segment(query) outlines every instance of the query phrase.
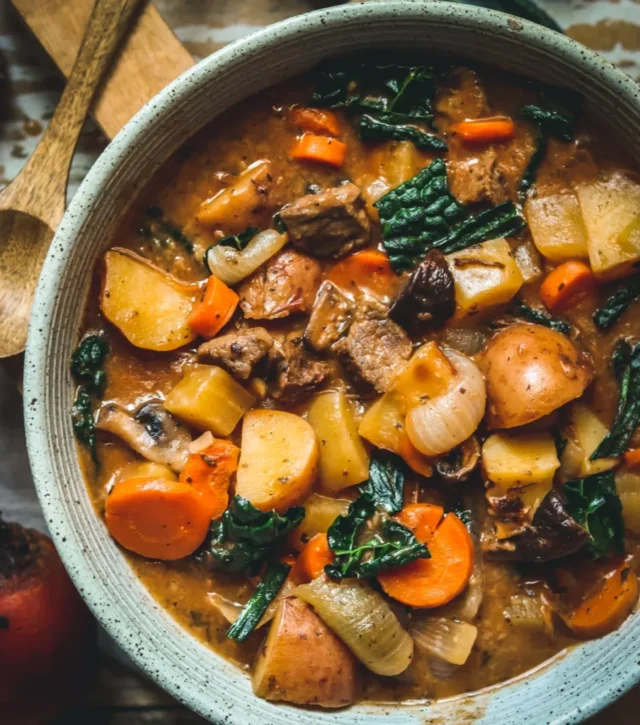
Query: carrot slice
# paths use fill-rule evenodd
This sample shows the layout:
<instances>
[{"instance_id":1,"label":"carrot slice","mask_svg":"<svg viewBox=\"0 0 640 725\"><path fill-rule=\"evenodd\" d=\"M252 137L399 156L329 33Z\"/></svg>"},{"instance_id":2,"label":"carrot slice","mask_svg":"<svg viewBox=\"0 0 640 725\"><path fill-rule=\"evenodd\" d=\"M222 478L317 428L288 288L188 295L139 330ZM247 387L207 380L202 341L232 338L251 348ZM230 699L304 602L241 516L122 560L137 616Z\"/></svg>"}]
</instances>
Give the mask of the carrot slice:
<instances>
[{"instance_id":1,"label":"carrot slice","mask_svg":"<svg viewBox=\"0 0 640 725\"><path fill-rule=\"evenodd\" d=\"M311 108L296 106L289 112L289 119L292 124L301 131L332 136L338 136L341 130L339 120L336 114L326 110L317 108Z\"/></svg>"},{"instance_id":2,"label":"carrot slice","mask_svg":"<svg viewBox=\"0 0 640 725\"><path fill-rule=\"evenodd\" d=\"M583 638L594 638L602 636L616 629L630 613L638 599L638 579L636 574L630 567L629 561L617 558L613 563L613 567L605 576L600 586L569 614L561 615L568 627L577 635Z\"/></svg>"},{"instance_id":3,"label":"carrot slice","mask_svg":"<svg viewBox=\"0 0 640 725\"><path fill-rule=\"evenodd\" d=\"M399 442L397 453L414 472L426 477L431 477L433 473L432 459L421 453L411 442L405 432Z\"/></svg>"},{"instance_id":4,"label":"carrot slice","mask_svg":"<svg viewBox=\"0 0 640 725\"><path fill-rule=\"evenodd\" d=\"M293 159L301 161L308 161L324 163L337 167L341 167L344 163L347 148L346 144L335 138L312 134L308 133L297 139L292 149L291 154Z\"/></svg>"},{"instance_id":5,"label":"carrot slice","mask_svg":"<svg viewBox=\"0 0 640 725\"><path fill-rule=\"evenodd\" d=\"M624 460L625 464L631 467L636 467L640 466L640 448L627 450L624 454Z\"/></svg>"},{"instance_id":6,"label":"carrot slice","mask_svg":"<svg viewBox=\"0 0 640 725\"><path fill-rule=\"evenodd\" d=\"M560 265L547 275L540 287L540 299L550 311L560 310L567 307L568 303L578 294L587 291L593 284L594 276L589 266L582 261L570 260Z\"/></svg>"},{"instance_id":7,"label":"carrot slice","mask_svg":"<svg viewBox=\"0 0 640 725\"><path fill-rule=\"evenodd\" d=\"M500 142L510 140L515 137L515 124L511 118L498 117L464 121L454 125L451 130L458 135L467 143L489 143Z\"/></svg>"},{"instance_id":8,"label":"carrot slice","mask_svg":"<svg viewBox=\"0 0 640 725\"><path fill-rule=\"evenodd\" d=\"M211 509L207 498L202 496L189 484L165 479L137 477L117 483L106 501L105 512L106 525L112 537L123 547L145 557L170 561L183 558L194 552L205 539L211 520Z\"/></svg>"},{"instance_id":9,"label":"carrot slice","mask_svg":"<svg viewBox=\"0 0 640 725\"><path fill-rule=\"evenodd\" d=\"M303 548L296 562L292 575L297 583L306 583L322 575L324 571L325 566L333 562L335 556L329 547L327 533L319 533L312 537Z\"/></svg>"},{"instance_id":10,"label":"carrot slice","mask_svg":"<svg viewBox=\"0 0 640 725\"><path fill-rule=\"evenodd\" d=\"M444 512L441 507L430 504L414 504L404 508L396 517L398 521L412 530L417 539L428 546L431 555L431 559L420 559L382 573L378 577L378 581L388 595L409 606L420 608L433 608L446 604L460 594L467 585L474 566L474 545L470 535L463 523L455 514L449 513L443 517Z\"/></svg>"},{"instance_id":11,"label":"carrot slice","mask_svg":"<svg viewBox=\"0 0 640 725\"><path fill-rule=\"evenodd\" d=\"M208 279L202 299L195 304L188 321L190 327L203 338L209 339L215 336L227 323L231 318L239 302L239 296L223 282L212 274Z\"/></svg>"},{"instance_id":12,"label":"carrot slice","mask_svg":"<svg viewBox=\"0 0 640 725\"><path fill-rule=\"evenodd\" d=\"M216 440L203 451L190 455L180 475L179 481L190 485L198 492L208 497L211 508L211 518L216 518L224 513L228 505L231 476L237 471L240 449L228 440Z\"/></svg>"},{"instance_id":13,"label":"carrot slice","mask_svg":"<svg viewBox=\"0 0 640 725\"><path fill-rule=\"evenodd\" d=\"M328 279L338 286L349 292L363 291L368 292L384 301L391 301L397 294L404 280L392 270L387 255L377 250L369 249L348 256L336 263L329 272Z\"/></svg>"}]
</instances>

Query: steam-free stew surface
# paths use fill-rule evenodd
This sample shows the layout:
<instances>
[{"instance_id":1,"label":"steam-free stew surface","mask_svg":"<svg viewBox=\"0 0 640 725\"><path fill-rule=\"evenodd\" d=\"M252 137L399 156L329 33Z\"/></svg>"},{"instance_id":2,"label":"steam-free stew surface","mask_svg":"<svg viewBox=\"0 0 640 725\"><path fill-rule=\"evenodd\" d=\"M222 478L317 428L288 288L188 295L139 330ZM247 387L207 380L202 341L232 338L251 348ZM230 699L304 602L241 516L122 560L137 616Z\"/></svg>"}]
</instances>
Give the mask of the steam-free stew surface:
<instances>
[{"instance_id":1,"label":"steam-free stew surface","mask_svg":"<svg viewBox=\"0 0 640 725\"><path fill-rule=\"evenodd\" d=\"M415 558L395 589L399 558L382 574L357 580L375 592L414 639L412 664L384 677L355 662L348 636L315 606L302 605L302 620L363 682L327 695L326 684L310 681L287 691L275 674L258 695L329 707L368 698L394 700L449 696L498 683L530 669L584 638L602 635L622 622L635 603L635 535L640 533L634 403L640 384L624 355L618 369L631 371L625 434L596 461L589 457L614 424L620 389L611 361L623 338L632 348L638 337L640 309L633 301L635 263L640 260L640 191L632 159L564 97L522 79L463 64L437 68L432 85L406 86L406 93L433 94L433 123L393 87L353 78L345 97L386 98L396 105L306 110L318 80L313 74L255 95L218 119L183 146L150 182L111 241L109 255L96 263L83 333L103 332L106 383L76 376L97 422L95 460L86 444L79 451L96 506L149 591L193 634L249 672L266 634L282 647L287 629L277 617L240 642L228 636L228 616L251 598L270 560L289 561L299 584L312 578L294 561L308 537L286 532L255 567L232 573L210 554L212 534L189 531L195 521L166 522L167 510L193 504L197 479L182 475L189 455L202 458L215 438L240 447L239 469L217 457L216 491L198 490L199 518L219 518L237 491L264 512L316 505L318 494L344 502L357 500L372 458L404 474L403 512L380 506L356 537L362 545L393 516L406 523L413 503L444 507L428 536L409 526L413 545L426 544L433 558ZM453 194L442 229L425 213L396 233L379 198L444 161L435 200ZM434 619L477 627L477 636L463 664L446 662L419 635ZM479 246L439 244L464 220L496 209L506 232L485 231ZM580 604L602 594L602 580L609 581L625 605L598 605L602 621L577 624ZM195 370L215 370L219 399L195 390L176 402L176 387ZM257 234L272 228L271 250L254 273L234 278ZM617 318L603 329L592 315L621 289L631 290ZM579 480L586 498L593 486L606 504L588 520L569 490ZM471 529L439 555L446 518ZM154 480L156 486L183 486L169 505L139 490ZM570 139L559 121L533 118L528 105L569 119ZM186 531L194 543L163 543L167 526ZM205 279L221 282L211 308L202 308ZM247 398L231 424L225 407L237 394L239 385ZM214 246L224 237L223 246L238 252L231 265L221 263ZM284 659L305 648L300 622ZM287 411L298 417L283 424L254 410ZM81 442L91 433L76 404L75 417ZM371 410L376 405L391 416L392 434ZM291 463L273 462L289 436ZM353 571L342 579L319 573L336 587L355 582ZM323 532L348 505L342 502L318 529ZM435 570L442 574L444 598L431 589ZM145 515L158 530L142 534L136 528ZM244 335L260 327L248 358ZM187 451L187 442L209 431L212 437ZM442 407L442 398L457 389L458 403ZM332 318L321 316L323 289ZM446 255L428 251L434 238ZM157 267L151 279L142 259ZM135 495L121 486L134 480Z\"/></svg>"}]
</instances>

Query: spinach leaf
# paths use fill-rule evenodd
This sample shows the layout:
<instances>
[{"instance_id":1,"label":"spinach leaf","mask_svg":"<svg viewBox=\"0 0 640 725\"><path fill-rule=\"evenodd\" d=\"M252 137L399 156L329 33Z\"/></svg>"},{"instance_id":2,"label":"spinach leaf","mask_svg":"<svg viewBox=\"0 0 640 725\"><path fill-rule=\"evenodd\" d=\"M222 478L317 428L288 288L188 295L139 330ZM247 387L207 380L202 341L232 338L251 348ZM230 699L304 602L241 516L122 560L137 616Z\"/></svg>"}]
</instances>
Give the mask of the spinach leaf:
<instances>
[{"instance_id":1,"label":"spinach leaf","mask_svg":"<svg viewBox=\"0 0 640 725\"><path fill-rule=\"evenodd\" d=\"M239 251L244 250L248 244L261 230L257 227L249 226L242 232L236 235L224 236L218 243L218 245L235 247Z\"/></svg>"},{"instance_id":2,"label":"spinach leaf","mask_svg":"<svg viewBox=\"0 0 640 725\"><path fill-rule=\"evenodd\" d=\"M73 429L78 440L89 449L93 462L99 466L96 448L96 439L93 409L93 398L101 395L106 384L106 374L103 368L106 358L109 353L109 345L103 332L86 335L71 356L71 372L74 379L79 385L71 412Z\"/></svg>"},{"instance_id":3,"label":"spinach leaf","mask_svg":"<svg viewBox=\"0 0 640 725\"><path fill-rule=\"evenodd\" d=\"M386 122L368 115L363 115L360 122L360 137L364 140L372 140L376 141L383 140L409 140L418 148L422 150L447 150L447 144L436 135L427 133L414 126Z\"/></svg>"},{"instance_id":4,"label":"spinach leaf","mask_svg":"<svg viewBox=\"0 0 640 725\"><path fill-rule=\"evenodd\" d=\"M175 245L176 243L183 247L186 252L190 254L194 252L194 246L190 239L185 235L180 227L165 219L163 210L157 206L152 206L143 210L148 221L142 225L139 231L140 234L151 241L155 246L165 249Z\"/></svg>"},{"instance_id":5,"label":"spinach leaf","mask_svg":"<svg viewBox=\"0 0 640 725\"><path fill-rule=\"evenodd\" d=\"M567 322L554 318L547 314L539 310L533 309L517 298L514 303L514 313L515 315L531 322L545 326L564 334L569 334L571 330L571 325Z\"/></svg>"},{"instance_id":6,"label":"spinach leaf","mask_svg":"<svg viewBox=\"0 0 640 725\"><path fill-rule=\"evenodd\" d=\"M610 470L565 483L563 489L567 500L566 507L571 516L590 533L591 538L587 544L588 551L597 559L610 553L623 554L625 550L624 535L624 525L621 502L617 494L614 475Z\"/></svg>"},{"instance_id":7,"label":"spinach leaf","mask_svg":"<svg viewBox=\"0 0 640 725\"><path fill-rule=\"evenodd\" d=\"M329 546L335 555L335 561L324 568L327 575L337 581L347 578L371 578L376 576L382 571L422 558L430 558L428 548L417 540L411 531L400 523L388 518L382 520L376 533L363 543L359 543L365 528L377 514L376 504L370 494L364 493L351 504L346 515L338 517L329 529L327 534Z\"/></svg>"},{"instance_id":8,"label":"spinach leaf","mask_svg":"<svg viewBox=\"0 0 640 725\"><path fill-rule=\"evenodd\" d=\"M621 456L627 448L631 436L640 423L640 342L632 348L625 340L620 340L615 347L612 360L612 364L620 386L616 414L611 429L592 454L590 460L609 457Z\"/></svg>"},{"instance_id":9,"label":"spinach leaf","mask_svg":"<svg viewBox=\"0 0 640 725\"><path fill-rule=\"evenodd\" d=\"M593 318L594 323L601 329L609 329L620 317L623 313L640 294L640 274L625 282L624 286L607 298L606 302L594 313Z\"/></svg>"},{"instance_id":10,"label":"spinach leaf","mask_svg":"<svg viewBox=\"0 0 640 725\"><path fill-rule=\"evenodd\" d=\"M361 492L369 495L377 506L390 514L399 512L402 508L405 479L405 466L403 461L399 456L376 452L371 455L369 470L369 478L360 488Z\"/></svg>"},{"instance_id":11,"label":"spinach leaf","mask_svg":"<svg viewBox=\"0 0 640 725\"><path fill-rule=\"evenodd\" d=\"M289 565L275 561L268 564L262 580L234 623L230 627L227 633L228 637L239 642L244 642L254 630L270 604L277 595L285 581L291 568Z\"/></svg>"},{"instance_id":12,"label":"spinach leaf","mask_svg":"<svg viewBox=\"0 0 640 725\"><path fill-rule=\"evenodd\" d=\"M395 271L415 266L416 259L435 247L445 254L454 252L496 237L513 235L526 224L513 202L507 201L471 216L449 191L445 162L438 158L412 178L390 191L375 203L381 220L383 244Z\"/></svg>"},{"instance_id":13,"label":"spinach leaf","mask_svg":"<svg viewBox=\"0 0 640 725\"><path fill-rule=\"evenodd\" d=\"M254 507L249 501L236 495L229 507L222 517L212 522L207 547L211 554L217 567L228 572L246 571L250 575L254 575L284 537L301 523L305 515L305 509L301 507L291 507L281 515L275 511L263 512Z\"/></svg>"},{"instance_id":14,"label":"spinach leaf","mask_svg":"<svg viewBox=\"0 0 640 725\"><path fill-rule=\"evenodd\" d=\"M464 0L465 4L479 5L479 6L508 13L527 20L534 22L558 32L563 33L562 29L548 13L535 3L530 0Z\"/></svg>"}]
</instances>

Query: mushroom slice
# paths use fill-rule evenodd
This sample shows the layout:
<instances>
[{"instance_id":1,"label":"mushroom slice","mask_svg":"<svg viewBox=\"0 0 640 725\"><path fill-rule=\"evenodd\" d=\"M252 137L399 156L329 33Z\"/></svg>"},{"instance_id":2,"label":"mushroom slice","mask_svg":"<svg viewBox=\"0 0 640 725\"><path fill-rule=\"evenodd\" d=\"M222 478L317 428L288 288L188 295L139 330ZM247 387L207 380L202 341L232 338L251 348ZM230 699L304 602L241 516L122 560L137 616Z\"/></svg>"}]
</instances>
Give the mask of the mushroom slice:
<instances>
[{"instance_id":1,"label":"mushroom slice","mask_svg":"<svg viewBox=\"0 0 640 725\"><path fill-rule=\"evenodd\" d=\"M132 413L116 403L108 403L102 406L97 417L96 428L111 433L120 438L131 448L149 461L169 466L173 471L180 472L184 466L189 454L190 434L183 426L177 423L173 417L160 402L147 402Z\"/></svg>"},{"instance_id":2,"label":"mushroom slice","mask_svg":"<svg viewBox=\"0 0 640 725\"><path fill-rule=\"evenodd\" d=\"M441 478L450 483L465 482L477 467L480 460L480 446L476 436L471 436L458 447L445 456L439 459L435 464L436 470Z\"/></svg>"}]
</instances>

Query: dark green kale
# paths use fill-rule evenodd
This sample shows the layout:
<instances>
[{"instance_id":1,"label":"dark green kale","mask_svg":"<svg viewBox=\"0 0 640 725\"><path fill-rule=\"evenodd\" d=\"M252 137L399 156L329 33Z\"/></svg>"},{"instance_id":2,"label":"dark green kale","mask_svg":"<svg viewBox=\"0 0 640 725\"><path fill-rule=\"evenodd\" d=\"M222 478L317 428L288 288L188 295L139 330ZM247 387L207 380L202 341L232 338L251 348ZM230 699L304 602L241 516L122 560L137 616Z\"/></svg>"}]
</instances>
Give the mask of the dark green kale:
<instances>
[{"instance_id":1,"label":"dark green kale","mask_svg":"<svg viewBox=\"0 0 640 725\"><path fill-rule=\"evenodd\" d=\"M239 251L244 250L249 243L261 230L257 227L249 226L242 232L236 235L226 236L219 240L218 245L235 247Z\"/></svg>"},{"instance_id":2,"label":"dark green kale","mask_svg":"<svg viewBox=\"0 0 640 725\"><path fill-rule=\"evenodd\" d=\"M254 507L249 501L239 496L235 497L221 518L212 522L207 547L213 558L216 567L229 572L239 572L244 571L250 575L255 575L264 561L268 559L287 534L299 525L305 516L305 509L301 507L291 507L281 515L275 511L263 512Z\"/></svg>"},{"instance_id":3,"label":"dark green kale","mask_svg":"<svg viewBox=\"0 0 640 725\"><path fill-rule=\"evenodd\" d=\"M410 141L418 148L422 150L447 150L447 144L435 134L429 134L414 126L388 123L368 115L363 115L359 126L361 138L366 141L395 140L401 141L406 140Z\"/></svg>"},{"instance_id":4,"label":"dark green kale","mask_svg":"<svg viewBox=\"0 0 640 725\"><path fill-rule=\"evenodd\" d=\"M566 509L575 520L588 531L591 537L586 546L590 553L597 558L613 553L623 554L625 550L624 533L624 526L621 503L616 490L614 474L610 470L566 483L562 487L566 497Z\"/></svg>"},{"instance_id":5,"label":"dark green kale","mask_svg":"<svg viewBox=\"0 0 640 725\"><path fill-rule=\"evenodd\" d=\"M405 464L400 457L390 453L376 452L371 455L369 470L369 479L360 488L361 492L369 495L377 506L389 514L397 513L402 509L405 478Z\"/></svg>"},{"instance_id":6,"label":"dark green kale","mask_svg":"<svg viewBox=\"0 0 640 725\"><path fill-rule=\"evenodd\" d=\"M358 499L350 504L347 514L336 519L327 532L329 546L335 555L335 561L324 568L327 575L337 581L347 578L373 578L384 570L402 565L420 558L429 558L430 554L426 546L418 541L410 530L396 521L383 516L376 526L374 518L380 516L373 498L369 493L363 493ZM370 538L365 538L366 531L371 525L376 527Z\"/></svg>"},{"instance_id":7,"label":"dark green kale","mask_svg":"<svg viewBox=\"0 0 640 725\"><path fill-rule=\"evenodd\" d=\"M244 642L254 630L266 611L270 603L275 599L287 578L291 567L287 564L272 560L267 566L262 580L234 623L230 627L227 633L228 637L239 642Z\"/></svg>"},{"instance_id":8,"label":"dark green kale","mask_svg":"<svg viewBox=\"0 0 640 725\"><path fill-rule=\"evenodd\" d=\"M185 235L180 227L165 219L163 210L157 206L146 207L144 211L147 221L139 228L139 233L147 239L155 246L161 249L167 249L178 244L189 254L193 253L194 246L190 239Z\"/></svg>"},{"instance_id":9,"label":"dark green kale","mask_svg":"<svg viewBox=\"0 0 640 725\"><path fill-rule=\"evenodd\" d=\"M619 382L619 395L616 413L611 429L592 454L590 460L602 458L621 456L626 450L633 433L640 423L640 342L633 347L624 340L620 340L615 347L612 359L612 365Z\"/></svg>"},{"instance_id":10,"label":"dark green kale","mask_svg":"<svg viewBox=\"0 0 640 725\"><path fill-rule=\"evenodd\" d=\"M561 33L564 31L547 12L531 0L462 0L467 4L477 5L511 14L516 16L536 23Z\"/></svg>"},{"instance_id":11,"label":"dark green kale","mask_svg":"<svg viewBox=\"0 0 640 725\"><path fill-rule=\"evenodd\" d=\"M520 300L516 299L513 306L515 316L522 318L528 321L548 327L564 334L569 334L571 331L571 326L568 322L557 319L539 310L533 309Z\"/></svg>"},{"instance_id":12,"label":"dark green kale","mask_svg":"<svg viewBox=\"0 0 640 725\"><path fill-rule=\"evenodd\" d=\"M428 250L436 248L446 255L493 238L512 235L521 229L526 223L513 203L508 201L471 216L450 192L449 188L445 162L438 158L415 176L387 193L375 203L381 220L383 243L393 267L396 271L413 267L417 259L425 255Z\"/></svg>"},{"instance_id":13,"label":"dark green kale","mask_svg":"<svg viewBox=\"0 0 640 725\"><path fill-rule=\"evenodd\" d=\"M74 403L72 407L72 423L75 435L80 443L87 446L91 454L92 459L97 466L98 464L96 445L96 439L93 409L93 403L91 395L85 386L79 386Z\"/></svg>"},{"instance_id":14,"label":"dark green kale","mask_svg":"<svg viewBox=\"0 0 640 725\"><path fill-rule=\"evenodd\" d=\"M624 286L607 298L606 302L594 313L593 318L595 324L601 329L609 329L620 317L623 313L640 295L640 275L625 281Z\"/></svg>"}]
</instances>

